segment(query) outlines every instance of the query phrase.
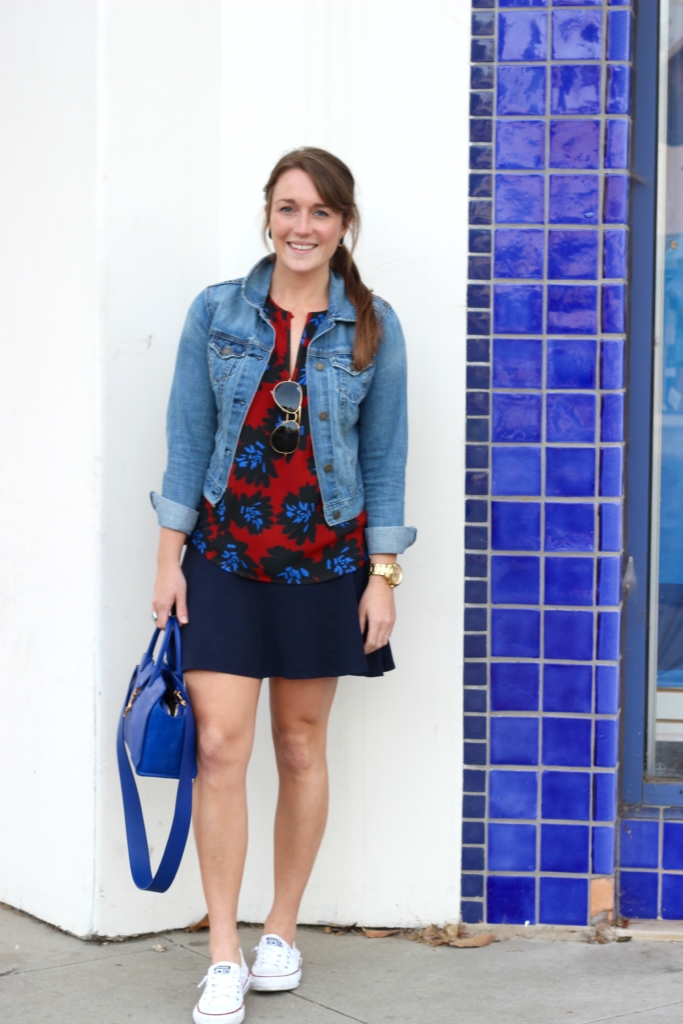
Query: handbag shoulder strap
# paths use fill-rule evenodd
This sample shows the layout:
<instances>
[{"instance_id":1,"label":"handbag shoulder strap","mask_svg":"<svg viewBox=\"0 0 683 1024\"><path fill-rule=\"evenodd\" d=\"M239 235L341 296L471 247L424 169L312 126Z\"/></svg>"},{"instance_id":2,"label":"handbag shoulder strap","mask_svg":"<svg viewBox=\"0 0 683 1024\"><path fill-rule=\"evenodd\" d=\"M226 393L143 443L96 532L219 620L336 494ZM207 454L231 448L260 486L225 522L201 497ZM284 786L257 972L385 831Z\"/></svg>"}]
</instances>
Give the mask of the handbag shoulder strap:
<instances>
[{"instance_id":1,"label":"handbag shoulder strap","mask_svg":"<svg viewBox=\"0 0 683 1024\"><path fill-rule=\"evenodd\" d=\"M191 708L188 704L185 726L181 764L173 820L165 849L156 873L152 875L144 818L135 779L126 751L123 734L123 715L120 716L117 737L117 758L123 799L128 851L132 876L137 887L146 891L165 892L170 887L178 870L184 851L191 822L192 806L192 786L195 756L195 724Z\"/></svg>"}]
</instances>

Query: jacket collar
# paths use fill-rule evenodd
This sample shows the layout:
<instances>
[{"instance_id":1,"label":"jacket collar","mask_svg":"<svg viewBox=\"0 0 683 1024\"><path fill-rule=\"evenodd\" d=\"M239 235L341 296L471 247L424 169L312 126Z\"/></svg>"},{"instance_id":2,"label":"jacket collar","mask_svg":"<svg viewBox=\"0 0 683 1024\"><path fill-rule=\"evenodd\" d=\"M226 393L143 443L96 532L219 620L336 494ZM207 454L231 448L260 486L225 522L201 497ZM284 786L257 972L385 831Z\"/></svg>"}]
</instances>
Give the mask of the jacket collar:
<instances>
[{"instance_id":1,"label":"jacket collar","mask_svg":"<svg viewBox=\"0 0 683 1024\"><path fill-rule=\"evenodd\" d=\"M242 292L246 301L263 312L269 292L275 260L271 254L260 260L249 272L242 282ZM357 318L356 309L347 297L342 277L332 270L330 276L328 315L331 319L355 322Z\"/></svg>"}]
</instances>

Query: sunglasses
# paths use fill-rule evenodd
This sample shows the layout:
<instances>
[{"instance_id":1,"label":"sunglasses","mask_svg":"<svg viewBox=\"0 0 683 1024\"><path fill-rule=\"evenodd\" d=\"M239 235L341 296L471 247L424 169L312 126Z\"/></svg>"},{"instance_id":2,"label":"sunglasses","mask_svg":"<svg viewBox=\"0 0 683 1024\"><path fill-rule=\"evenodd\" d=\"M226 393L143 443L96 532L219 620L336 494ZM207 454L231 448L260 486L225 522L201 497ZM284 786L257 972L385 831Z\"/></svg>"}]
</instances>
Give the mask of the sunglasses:
<instances>
[{"instance_id":1,"label":"sunglasses","mask_svg":"<svg viewBox=\"0 0 683 1024\"><path fill-rule=\"evenodd\" d=\"M276 426L270 437L270 445L278 454L289 455L296 451L299 441L303 393L299 384L294 381L288 380L279 382L272 391L272 395L276 404L280 410L286 414L287 418Z\"/></svg>"}]
</instances>

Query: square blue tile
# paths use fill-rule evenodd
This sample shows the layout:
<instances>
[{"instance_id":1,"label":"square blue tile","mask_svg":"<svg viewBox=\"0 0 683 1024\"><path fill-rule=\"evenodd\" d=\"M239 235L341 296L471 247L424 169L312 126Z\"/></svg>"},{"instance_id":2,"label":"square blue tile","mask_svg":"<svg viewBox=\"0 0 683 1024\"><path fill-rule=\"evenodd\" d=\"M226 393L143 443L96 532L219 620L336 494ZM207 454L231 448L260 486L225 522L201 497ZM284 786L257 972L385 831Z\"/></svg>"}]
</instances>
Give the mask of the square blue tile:
<instances>
[{"instance_id":1,"label":"square blue tile","mask_svg":"<svg viewBox=\"0 0 683 1024\"><path fill-rule=\"evenodd\" d=\"M481 923L483 920L483 901L461 900L461 918L464 923Z\"/></svg>"},{"instance_id":2,"label":"square blue tile","mask_svg":"<svg viewBox=\"0 0 683 1024\"><path fill-rule=\"evenodd\" d=\"M621 497L623 490L623 452L621 448L605 448L601 450L600 473L600 497Z\"/></svg>"},{"instance_id":3,"label":"square blue tile","mask_svg":"<svg viewBox=\"0 0 683 1024\"><path fill-rule=\"evenodd\" d=\"M593 781L593 817L594 821L609 822L614 821L616 817L616 772L602 772L594 774Z\"/></svg>"},{"instance_id":4,"label":"square blue tile","mask_svg":"<svg viewBox=\"0 0 683 1024\"><path fill-rule=\"evenodd\" d=\"M467 688L464 693L464 710L467 712L474 712L485 713L487 710L487 695L484 689L473 689ZM478 772L469 774L485 775ZM468 609L472 611L477 609Z\"/></svg>"},{"instance_id":5,"label":"square blue tile","mask_svg":"<svg viewBox=\"0 0 683 1024\"><path fill-rule=\"evenodd\" d=\"M471 68L471 89L493 89L494 84L493 71L493 66L479 66L473 65Z\"/></svg>"},{"instance_id":6,"label":"square blue tile","mask_svg":"<svg viewBox=\"0 0 683 1024\"><path fill-rule=\"evenodd\" d=\"M547 557L545 561L545 577L544 604L562 606L593 606L593 558L585 558ZM567 708L555 708L551 710L574 710Z\"/></svg>"},{"instance_id":7,"label":"square blue tile","mask_svg":"<svg viewBox=\"0 0 683 1024\"><path fill-rule=\"evenodd\" d=\"M593 657L593 612L548 610L544 612L544 657L550 659L587 661Z\"/></svg>"},{"instance_id":8,"label":"square blue tile","mask_svg":"<svg viewBox=\"0 0 683 1024\"><path fill-rule=\"evenodd\" d=\"M598 232L591 230L580 231L576 230L550 230L548 236L548 277L552 279L596 279L598 275Z\"/></svg>"},{"instance_id":9,"label":"square blue tile","mask_svg":"<svg viewBox=\"0 0 683 1024\"><path fill-rule=\"evenodd\" d=\"M627 276L627 243L626 232L621 229L613 229L604 231L603 268L603 276L607 278L622 278Z\"/></svg>"},{"instance_id":10,"label":"square blue tile","mask_svg":"<svg viewBox=\"0 0 683 1024\"><path fill-rule=\"evenodd\" d=\"M466 474L466 485L465 490L467 495L477 495L488 494L488 474L482 471L468 471Z\"/></svg>"},{"instance_id":11,"label":"square blue tile","mask_svg":"<svg viewBox=\"0 0 683 1024\"><path fill-rule=\"evenodd\" d=\"M485 765L487 761L487 747L486 743L480 742L464 742L464 765Z\"/></svg>"},{"instance_id":12,"label":"square blue tile","mask_svg":"<svg viewBox=\"0 0 683 1024\"><path fill-rule=\"evenodd\" d=\"M495 33L495 25L494 14L489 11L474 11L472 15L471 30L473 36L493 36Z\"/></svg>"},{"instance_id":13,"label":"square blue tile","mask_svg":"<svg viewBox=\"0 0 683 1024\"><path fill-rule=\"evenodd\" d=\"M471 308L484 308L488 309L490 306L490 285L486 284L469 284L467 290L467 305Z\"/></svg>"},{"instance_id":14,"label":"square blue tile","mask_svg":"<svg viewBox=\"0 0 683 1024\"><path fill-rule=\"evenodd\" d=\"M476 197L488 198L492 197L493 181L491 174L482 174L474 173L469 175L469 196ZM489 94L481 94L484 95L491 95Z\"/></svg>"},{"instance_id":15,"label":"square blue tile","mask_svg":"<svg viewBox=\"0 0 683 1024\"><path fill-rule=\"evenodd\" d=\"M491 770L489 774L489 817L511 819L535 819L537 815L537 773L528 771L511 771Z\"/></svg>"},{"instance_id":16,"label":"square blue tile","mask_svg":"<svg viewBox=\"0 0 683 1024\"><path fill-rule=\"evenodd\" d=\"M486 609L478 608L465 608L464 615L464 627L467 632L480 632L487 630L487 614Z\"/></svg>"},{"instance_id":17,"label":"square blue tile","mask_svg":"<svg viewBox=\"0 0 683 1024\"><path fill-rule=\"evenodd\" d=\"M599 60L602 56L602 14L598 11L554 11L552 17L552 58L558 60Z\"/></svg>"},{"instance_id":18,"label":"square blue tile","mask_svg":"<svg viewBox=\"0 0 683 1024\"><path fill-rule=\"evenodd\" d=\"M485 686L487 681L486 668L486 663L468 662L464 662L463 683L466 686Z\"/></svg>"},{"instance_id":19,"label":"square blue tile","mask_svg":"<svg viewBox=\"0 0 683 1024\"><path fill-rule=\"evenodd\" d=\"M661 915L664 920L678 920L683 919L683 875L662 874L662 898Z\"/></svg>"},{"instance_id":20,"label":"square blue tile","mask_svg":"<svg viewBox=\"0 0 683 1024\"><path fill-rule=\"evenodd\" d=\"M488 200L484 200L479 199L469 201L469 209L468 220L471 225L487 225L491 223L492 219L492 203Z\"/></svg>"},{"instance_id":21,"label":"square blue tile","mask_svg":"<svg viewBox=\"0 0 683 1024\"><path fill-rule=\"evenodd\" d=\"M620 601L621 581L621 563L619 558L610 557L598 558L598 573L597 604L601 606L618 605Z\"/></svg>"},{"instance_id":22,"label":"square blue tile","mask_svg":"<svg viewBox=\"0 0 683 1024\"><path fill-rule=\"evenodd\" d=\"M498 120L496 130L496 168L506 170L538 170L545 167L545 120L516 120L508 121Z\"/></svg>"},{"instance_id":23,"label":"square blue tile","mask_svg":"<svg viewBox=\"0 0 683 1024\"><path fill-rule=\"evenodd\" d=\"M486 388L490 387L490 372L488 366L468 366L466 372L466 386L471 389Z\"/></svg>"},{"instance_id":24,"label":"square blue tile","mask_svg":"<svg viewBox=\"0 0 683 1024\"><path fill-rule=\"evenodd\" d=\"M582 926L588 924L588 879L545 877L540 879L540 906L539 919L541 924L550 924Z\"/></svg>"},{"instance_id":25,"label":"square blue tile","mask_svg":"<svg viewBox=\"0 0 683 1024\"><path fill-rule=\"evenodd\" d=\"M520 662L515 663L493 662L491 666L491 686L490 699L492 711L536 711L539 707L539 664Z\"/></svg>"},{"instance_id":26,"label":"square blue tile","mask_svg":"<svg viewBox=\"0 0 683 1024\"><path fill-rule=\"evenodd\" d=\"M564 115L597 114L601 113L600 87L601 83L601 69L599 65L568 65L553 65L551 73L551 113Z\"/></svg>"},{"instance_id":27,"label":"square blue tile","mask_svg":"<svg viewBox=\"0 0 683 1024\"><path fill-rule=\"evenodd\" d=\"M486 555L466 555L465 560L465 575L472 577L487 577L488 573L488 561Z\"/></svg>"},{"instance_id":28,"label":"square blue tile","mask_svg":"<svg viewBox=\"0 0 683 1024\"><path fill-rule=\"evenodd\" d=\"M470 256L468 260L468 279L490 280L492 275L492 270L491 259L487 257Z\"/></svg>"},{"instance_id":29,"label":"square blue tile","mask_svg":"<svg viewBox=\"0 0 683 1024\"><path fill-rule=\"evenodd\" d=\"M543 223L545 214L545 201L544 197L545 179L540 175L513 175L497 174L495 180L495 215L497 223Z\"/></svg>"},{"instance_id":30,"label":"square blue tile","mask_svg":"<svg viewBox=\"0 0 683 1024\"><path fill-rule=\"evenodd\" d=\"M464 737L471 740L482 739L486 739L487 727L487 721L485 715L464 715Z\"/></svg>"},{"instance_id":31,"label":"square blue tile","mask_svg":"<svg viewBox=\"0 0 683 1024\"><path fill-rule=\"evenodd\" d=\"M547 289L547 330L549 334L595 334L598 328L597 313L598 289L592 285L572 285L548 284Z\"/></svg>"},{"instance_id":32,"label":"square blue tile","mask_svg":"<svg viewBox=\"0 0 683 1024\"><path fill-rule=\"evenodd\" d=\"M544 254L544 231L537 229L497 229L494 234L494 276L498 278L526 278L531 279L543 277Z\"/></svg>"},{"instance_id":33,"label":"square blue tile","mask_svg":"<svg viewBox=\"0 0 683 1024\"><path fill-rule=\"evenodd\" d=\"M491 231L480 229L473 229L469 231L469 251L476 253L491 253Z\"/></svg>"},{"instance_id":34,"label":"square blue tile","mask_svg":"<svg viewBox=\"0 0 683 1024\"><path fill-rule=\"evenodd\" d=\"M490 334L490 312L480 312L468 311L467 316L467 332L471 335L486 335Z\"/></svg>"},{"instance_id":35,"label":"square blue tile","mask_svg":"<svg viewBox=\"0 0 683 1024\"><path fill-rule=\"evenodd\" d=\"M658 882L658 877L656 872L619 871L619 912L627 918L646 919L655 919L658 915L658 902L657 898Z\"/></svg>"},{"instance_id":36,"label":"square blue tile","mask_svg":"<svg viewBox=\"0 0 683 1024\"><path fill-rule=\"evenodd\" d=\"M488 338L471 338L467 340L467 358L468 362L489 362L489 354L490 346Z\"/></svg>"},{"instance_id":37,"label":"square blue tile","mask_svg":"<svg viewBox=\"0 0 683 1024\"><path fill-rule=\"evenodd\" d=\"M489 118L487 119L470 119L470 142L487 143L492 142L493 136L493 120Z\"/></svg>"},{"instance_id":38,"label":"square blue tile","mask_svg":"<svg viewBox=\"0 0 683 1024\"><path fill-rule=\"evenodd\" d=\"M538 718L508 717L491 717L491 764L533 766L538 765Z\"/></svg>"},{"instance_id":39,"label":"square blue tile","mask_svg":"<svg viewBox=\"0 0 683 1024\"><path fill-rule=\"evenodd\" d=\"M635 819L625 819L620 822L619 833L620 837L619 860L621 867L632 868L657 868L659 863L659 822Z\"/></svg>"},{"instance_id":40,"label":"square blue tile","mask_svg":"<svg viewBox=\"0 0 683 1024\"><path fill-rule=\"evenodd\" d=\"M550 176L549 191L549 221L553 224L599 224L599 179L597 175L554 175Z\"/></svg>"},{"instance_id":41,"label":"square blue tile","mask_svg":"<svg viewBox=\"0 0 683 1024\"><path fill-rule=\"evenodd\" d=\"M547 387L553 389L593 389L596 385L596 341L588 340L550 339L547 344L547 359L546 382Z\"/></svg>"},{"instance_id":42,"label":"square blue tile","mask_svg":"<svg viewBox=\"0 0 683 1024\"><path fill-rule=\"evenodd\" d=\"M471 61L474 63L491 63L495 58L494 40L490 38L480 38L471 39Z\"/></svg>"},{"instance_id":43,"label":"square blue tile","mask_svg":"<svg viewBox=\"0 0 683 1024\"><path fill-rule=\"evenodd\" d=\"M542 383L542 368L543 346L541 340L527 339L501 339L495 338L493 344L493 387L502 388L540 388Z\"/></svg>"},{"instance_id":44,"label":"square blue tile","mask_svg":"<svg viewBox=\"0 0 683 1024\"><path fill-rule=\"evenodd\" d=\"M540 547L540 503L506 502L494 502L492 504L492 549L497 550L519 550L538 551Z\"/></svg>"},{"instance_id":45,"label":"square blue tile","mask_svg":"<svg viewBox=\"0 0 683 1024\"><path fill-rule=\"evenodd\" d=\"M578 552L592 552L595 547L595 518L594 507L588 504L564 503L549 503L545 507L545 550L557 552L573 551Z\"/></svg>"},{"instance_id":46,"label":"square blue tile","mask_svg":"<svg viewBox=\"0 0 683 1024\"><path fill-rule=\"evenodd\" d=\"M497 116L514 115L546 115L546 71L544 67L534 66L529 67L519 66L500 66L497 70Z\"/></svg>"},{"instance_id":47,"label":"square blue tile","mask_svg":"<svg viewBox=\"0 0 683 1024\"><path fill-rule=\"evenodd\" d=\"M592 830L592 874L612 875L615 869L615 829L609 826L594 826Z\"/></svg>"},{"instance_id":48,"label":"square blue tile","mask_svg":"<svg viewBox=\"0 0 683 1024\"><path fill-rule=\"evenodd\" d=\"M496 442L541 442L542 396L535 394L495 393L492 397L492 439Z\"/></svg>"},{"instance_id":49,"label":"square blue tile","mask_svg":"<svg viewBox=\"0 0 683 1024\"><path fill-rule=\"evenodd\" d=\"M543 708L544 712L577 713L587 714L591 712L592 698L592 668L588 665L578 665L546 664L544 668L543 697Z\"/></svg>"},{"instance_id":50,"label":"square blue tile","mask_svg":"<svg viewBox=\"0 0 683 1024\"><path fill-rule=\"evenodd\" d=\"M462 840L463 844L483 844L485 841L485 827L483 822L473 821L471 822L463 822L462 829Z\"/></svg>"},{"instance_id":51,"label":"square blue tile","mask_svg":"<svg viewBox=\"0 0 683 1024\"><path fill-rule=\"evenodd\" d=\"M601 379L600 385L603 390L618 389L624 387L624 342L616 340L601 341L600 375Z\"/></svg>"},{"instance_id":52,"label":"square blue tile","mask_svg":"<svg viewBox=\"0 0 683 1024\"><path fill-rule=\"evenodd\" d=\"M539 657L540 617L539 612L533 610L501 609L495 608L491 614L491 652L493 657L517 657L534 658Z\"/></svg>"},{"instance_id":53,"label":"square blue tile","mask_svg":"<svg viewBox=\"0 0 683 1024\"><path fill-rule=\"evenodd\" d=\"M529 824L514 824L492 823L488 825L488 871L534 871L536 866L536 826Z\"/></svg>"},{"instance_id":54,"label":"square blue tile","mask_svg":"<svg viewBox=\"0 0 683 1024\"><path fill-rule=\"evenodd\" d=\"M463 796L462 809L463 818L485 818L485 798L482 796L477 796L467 794Z\"/></svg>"},{"instance_id":55,"label":"square blue tile","mask_svg":"<svg viewBox=\"0 0 683 1024\"><path fill-rule=\"evenodd\" d=\"M486 604L487 600L487 585L485 581L468 580L465 584L465 602L473 604Z\"/></svg>"},{"instance_id":56,"label":"square blue tile","mask_svg":"<svg viewBox=\"0 0 683 1024\"><path fill-rule=\"evenodd\" d=\"M595 710L597 714L617 714L619 710L619 675L617 666L609 666L601 665L596 667L596 691Z\"/></svg>"},{"instance_id":57,"label":"square blue tile","mask_svg":"<svg viewBox=\"0 0 683 1024\"><path fill-rule=\"evenodd\" d=\"M500 13L498 17L498 61L544 61L547 56L547 14L535 11L517 11L508 13Z\"/></svg>"},{"instance_id":58,"label":"square blue tile","mask_svg":"<svg viewBox=\"0 0 683 1024\"><path fill-rule=\"evenodd\" d=\"M541 829L541 871L577 873L584 873L589 871L589 827L585 825L553 824L542 824Z\"/></svg>"},{"instance_id":59,"label":"square blue tile","mask_svg":"<svg viewBox=\"0 0 683 1024\"><path fill-rule=\"evenodd\" d=\"M477 93L475 92L470 93L470 116L491 117L493 114L493 93L490 91Z\"/></svg>"},{"instance_id":60,"label":"square blue tile","mask_svg":"<svg viewBox=\"0 0 683 1024\"><path fill-rule=\"evenodd\" d=\"M593 443L595 439L596 403L595 395L578 393L551 393L546 396L546 441L552 443Z\"/></svg>"},{"instance_id":61,"label":"square blue tile","mask_svg":"<svg viewBox=\"0 0 683 1024\"><path fill-rule=\"evenodd\" d=\"M605 552L621 550L622 543L621 522L621 503L601 503L600 508L600 550Z\"/></svg>"},{"instance_id":62,"label":"square blue tile","mask_svg":"<svg viewBox=\"0 0 683 1024\"><path fill-rule=\"evenodd\" d=\"M483 874L476 875L464 873L461 878L461 895L466 898L470 898L483 897L484 885L484 878Z\"/></svg>"},{"instance_id":63,"label":"square blue tile","mask_svg":"<svg viewBox=\"0 0 683 1024\"><path fill-rule=\"evenodd\" d=\"M554 497L573 497L592 496L595 491L595 448L547 448L546 453L546 495Z\"/></svg>"},{"instance_id":64,"label":"square blue tile","mask_svg":"<svg viewBox=\"0 0 683 1024\"><path fill-rule=\"evenodd\" d=\"M543 288L539 285L494 285L494 329L496 333L527 334L541 334L542 327Z\"/></svg>"},{"instance_id":65,"label":"square blue tile","mask_svg":"<svg viewBox=\"0 0 683 1024\"><path fill-rule=\"evenodd\" d=\"M675 822L664 822L663 848L662 867L666 870L678 870L683 871L683 823Z\"/></svg>"},{"instance_id":66,"label":"square blue tile","mask_svg":"<svg viewBox=\"0 0 683 1024\"><path fill-rule=\"evenodd\" d=\"M608 18L608 32L607 59L611 61L630 61L632 57L631 47L632 33L632 15L630 10L609 11Z\"/></svg>"},{"instance_id":67,"label":"square blue tile","mask_svg":"<svg viewBox=\"0 0 683 1024\"><path fill-rule=\"evenodd\" d=\"M486 789L486 772L477 770L465 769L463 773L463 787L465 792L474 793L484 793ZM481 695L477 690L476 697Z\"/></svg>"},{"instance_id":68,"label":"square blue tile","mask_svg":"<svg viewBox=\"0 0 683 1024\"><path fill-rule=\"evenodd\" d=\"M466 468L488 468L488 449L486 445L477 445L471 444L466 446Z\"/></svg>"},{"instance_id":69,"label":"square blue tile","mask_svg":"<svg viewBox=\"0 0 683 1024\"><path fill-rule=\"evenodd\" d=\"M611 114L629 114L631 110L631 68L624 65L609 65L608 69L607 90L607 102L606 113Z\"/></svg>"},{"instance_id":70,"label":"square blue tile","mask_svg":"<svg viewBox=\"0 0 683 1024\"><path fill-rule=\"evenodd\" d=\"M481 145L470 145L470 156L469 165L471 169L483 170L492 168L493 164L492 147Z\"/></svg>"},{"instance_id":71,"label":"square blue tile","mask_svg":"<svg viewBox=\"0 0 683 1024\"><path fill-rule=\"evenodd\" d=\"M473 636L468 634L464 639L464 656L467 658L481 658L486 657L487 651L486 636L482 635Z\"/></svg>"},{"instance_id":72,"label":"square blue tile","mask_svg":"<svg viewBox=\"0 0 683 1024\"><path fill-rule=\"evenodd\" d=\"M491 603L496 604L539 604L540 596L540 558L531 556L495 555L491 559Z\"/></svg>"},{"instance_id":73,"label":"square blue tile","mask_svg":"<svg viewBox=\"0 0 683 1024\"><path fill-rule=\"evenodd\" d=\"M618 723L611 719L597 719L595 725L595 752L594 763L596 767L608 768L616 767L618 758Z\"/></svg>"},{"instance_id":74,"label":"square blue tile","mask_svg":"<svg viewBox=\"0 0 683 1024\"><path fill-rule=\"evenodd\" d=\"M487 920L491 923L516 924L535 924L535 878L525 877L493 876L487 878Z\"/></svg>"},{"instance_id":75,"label":"square blue tile","mask_svg":"<svg viewBox=\"0 0 683 1024\"><path fill-rule=\"evenodd\" d=\"M606 127L605 150L605 167L611 169L625 169L629 167L630 121L624 118L608 120Z\"/></svg>"},{"instance_id":76,"label":"square blue tile","mask_svg":"<svg viewBox=\"0 0 683 1024\"><path fill-rule=\"evenodd\" d=\"M604 190L604 211L603 218L605 223L626 224L629 206L629 195L630 191L628 174L621 175L606 175Z\"/></svg>"},{"instance_id":77,"label":"square blue tile","mask_svg":"<svg viewBox=\"0 0 683 1024\"><path fill-rule=\"evenodd\" d=\"M540 447L501 447L497 446L492 449L493 482L492 489L493 495L531 496L540 494L541 474Z\"/></svg>"},{"instance_id":78,"label":"square blue tile","mask_svg":"<svg viewBox=\"0 0 683 1024\"><path fill-rule=\"evenodd\" d=\"M600 122L596 120L585 120L572 119L550 121L550 148L549 167L560 168L584 170L598 169L600 165Z\"/></svg>"},{"instance_id":79,"label":"square blue tile","mask_svg":"<svg viewBox=\"0 0 683 1024\"><path fill-rule=\"evenodd\" d=\"M621 617L620 612L605 611L598 614L598 629L597 656L599 660L618 660L620 648L620 627Z\"/></svg>"},{"instance_id":80,"label":"square blue tile","mask_svg":"<svg viewBox=\"0 0 683 1024\"><path fill-rule=\"evenodd\" d=\"M468 870L475 871L484 869L484 848L463 847L461 856L462 870Z\"/></svg>"},{"instance_id":81,"label":"square blue tile","mask_svg":"<svg viewBox=\"0 0 683 1024\"><path fill-rule=\"evenodd\" d=\"M476 523L487 522L488 518L488 505L485 500L469 499L466 502L465 522L470 523Z\"/></svg>"},{"instance_id":82,"label":"square blue tile","mask_svg":"<svg viewBox=\"0 0 683 1024\"><path fill-rule=\"evenodd\" d=\"M547 819L585 821L590 819L590 789L591 777L589 772L571 772L543 771L542 776L542 818Z\"/></svg>"},{"instance_id":83,"label":"square blue tile","mask_svg":"<svg viewBox=\"0 0 683 1024\"><path fill-rule=\"evenodd\" d=\"M602 330L606 333L621 333L625 332L626 314L626 286L622 284L604 284L602 288Z\"/></svg>"},{"instance_id":84,"label":"square blue tile","mask_svg":"<svg viewBox=\"0 0 683 1024\"><path fill-rule=\"evenodd\" d=\"M542 727L542 763L547 766L568 767L589 767L591 763L591 720L570 718L544 717Z\"/></svg>"}]
</instances>

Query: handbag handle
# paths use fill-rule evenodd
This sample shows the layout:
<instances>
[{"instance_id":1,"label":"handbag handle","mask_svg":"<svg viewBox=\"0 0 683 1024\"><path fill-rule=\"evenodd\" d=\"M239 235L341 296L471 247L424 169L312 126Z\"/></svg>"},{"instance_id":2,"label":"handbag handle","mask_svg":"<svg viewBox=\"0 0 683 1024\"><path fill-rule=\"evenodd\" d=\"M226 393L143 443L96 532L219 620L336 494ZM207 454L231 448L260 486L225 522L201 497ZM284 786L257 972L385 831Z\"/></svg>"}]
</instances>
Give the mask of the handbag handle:
<instances>
[{"instance_id":1,"label":"handbag handle","mask_svg":"<svg viewBox=\"0 0 683 1024\"><path fill-rule=\"evenodd\" d=\"M183 856L191 821L192 807L192 791L195 745L195 725L190 703L185 687L181 684L180 688L187 705L181 763L173 820L165 848L156 873L152 875L145 824L135 778L126 751L123 733L123 713L120 717L117 734L117 757L123 801L129 859L133 880L138 888L146 891L163 892L167 891L174 879ZM170 618L159 655L159 661L168 648L172 634L174 642L174 654L177 661L180 650L180 631L176 618ZM159 631L157 629L147 653L151 658Z\"/></svg>"}]
</instances>

